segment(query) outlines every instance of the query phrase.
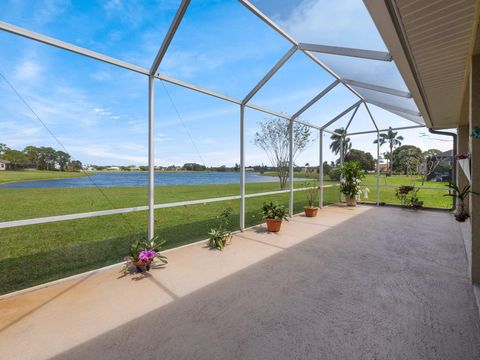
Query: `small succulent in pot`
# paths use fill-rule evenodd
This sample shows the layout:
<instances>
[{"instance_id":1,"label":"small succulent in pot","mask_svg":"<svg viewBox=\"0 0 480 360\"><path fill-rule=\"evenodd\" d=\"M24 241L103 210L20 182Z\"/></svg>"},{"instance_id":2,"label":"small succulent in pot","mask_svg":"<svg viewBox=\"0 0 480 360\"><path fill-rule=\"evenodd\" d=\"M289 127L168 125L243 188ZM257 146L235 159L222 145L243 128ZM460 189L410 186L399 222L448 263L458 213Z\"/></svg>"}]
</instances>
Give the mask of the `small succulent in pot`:
<instances>
[{"instance_id":1,"label":"small succulent in pot","mask_svg":"<svg viewBox=\"0 0 480 360\"><path fill-rule=\"evenodd\" d=\"M262 215L263 219L265 219L267 224L267 228L269 232L276 232L280 231L281 225L283 220L289 221L288 220L287 212L288 214L288 209L284 206L275 202L270 202L268 203L264 203L262 207Z\"/></svg>"},{"instance_id":2,"label":"small succulent in pot","mask_svg":"<svg viewBox=\"0 0 480 360\"><path fill-rule=\"evenodd\" d=\"M209 236L209 240L208 245L214 249L223 250L224 248L232 237L231 233L228 229L230 225L230 216L232 212L232 208L227 208L216 218L219 219L219 224L215 227L211 228L208 234Z\"/></svg>"},{"instance_id":3,"label":"small succulent in pot","mask_svg":"<svg viewBox=\"0 0 480 360\"><path fill-rule=\"evenodd\" d=\"M136 241L131 245L130 250L130 255L126 258L127 262L127 268L131 265L135 266L136 270L139 272L149 271L152 263L157 260L164 264L168 263L167 258L159 253L162 245L167 241L163 240L159 240L157 236L156 236L149 240L145 239Z\"/></svg>"}]
</instances>

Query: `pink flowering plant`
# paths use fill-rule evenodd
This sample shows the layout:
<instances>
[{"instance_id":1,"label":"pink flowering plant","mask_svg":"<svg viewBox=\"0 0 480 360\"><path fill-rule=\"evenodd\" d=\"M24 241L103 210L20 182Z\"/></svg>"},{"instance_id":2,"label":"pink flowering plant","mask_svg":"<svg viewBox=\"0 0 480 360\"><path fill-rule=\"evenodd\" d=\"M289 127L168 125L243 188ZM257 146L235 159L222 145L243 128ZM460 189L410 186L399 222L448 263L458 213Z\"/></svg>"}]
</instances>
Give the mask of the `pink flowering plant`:
<instances>
[{"instance_id":1,"label":"pink flowering plant","mask_svg":"<svg viewBox=\"0 0 480 360\"><path fill-rule=\"evenodd\" d=\"M138 271L143 271L144 267L148 271L150 268L150 264L156 259L164 264L168 263L167 258L160 254L160 250L161 246L165 243L165 240L159 240L158 237L155 237L150 240L138 240L134 242L131 246L130 251L130 256L127 257L128 262L127 265L132 264L136 266Z\"/></svg>"}]
</instances>

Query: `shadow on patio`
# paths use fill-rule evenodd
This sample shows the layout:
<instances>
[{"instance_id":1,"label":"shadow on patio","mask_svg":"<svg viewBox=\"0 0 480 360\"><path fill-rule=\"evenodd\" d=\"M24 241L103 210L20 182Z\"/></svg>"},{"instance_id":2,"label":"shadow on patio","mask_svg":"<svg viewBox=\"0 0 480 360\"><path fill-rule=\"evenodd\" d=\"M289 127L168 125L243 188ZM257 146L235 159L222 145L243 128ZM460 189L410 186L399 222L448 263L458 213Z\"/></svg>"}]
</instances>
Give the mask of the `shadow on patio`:
<instances>
[{"instance_id":1,"label":"shadow on patio","mask_svg":"<svg viewBox=\"0 0 480 360\"><path fill-rule=\"evenodd\" d=\"M16 358L47 358L55 355L60 359L153 359L369 359L373 358L436 359L472 359L480 357L480 324L471 285L466 275L465 251L458 226L447 213L422 211L414 212L390 208L359 207L354 210L336 207L322 209L317 218L294 217L279 234L267 234L259 227L237 234L224 252L208 251L202 243L169 252L170 265L145 277L133 276L119 277L118 268L97 273L87 279L64 283L0 301L2 328L0 343L0 357L15 353Z\"/></svg>"}]
</instances>

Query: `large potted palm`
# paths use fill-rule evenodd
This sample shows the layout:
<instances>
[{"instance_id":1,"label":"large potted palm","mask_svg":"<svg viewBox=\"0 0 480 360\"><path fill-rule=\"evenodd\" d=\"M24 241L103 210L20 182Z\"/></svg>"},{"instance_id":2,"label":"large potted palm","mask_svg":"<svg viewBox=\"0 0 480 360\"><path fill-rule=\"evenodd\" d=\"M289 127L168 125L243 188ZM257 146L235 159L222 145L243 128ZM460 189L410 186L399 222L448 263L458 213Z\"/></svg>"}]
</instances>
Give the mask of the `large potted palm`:
<instances>
[{"instance_id":1,"label":"large potted palm","mask_svg":"<svg viewBox=\"0 0 480 360\"><path fill-rule=\"evenodd\" d=\"M344 164L341 169L341 173L340 188L341 192L345 195L346 199L347 206L356 206L356 197L360 192L360 185L361 181L364 177L363 171L359 162L357 161L349 161Z\"/></svg>"}]
</instances>

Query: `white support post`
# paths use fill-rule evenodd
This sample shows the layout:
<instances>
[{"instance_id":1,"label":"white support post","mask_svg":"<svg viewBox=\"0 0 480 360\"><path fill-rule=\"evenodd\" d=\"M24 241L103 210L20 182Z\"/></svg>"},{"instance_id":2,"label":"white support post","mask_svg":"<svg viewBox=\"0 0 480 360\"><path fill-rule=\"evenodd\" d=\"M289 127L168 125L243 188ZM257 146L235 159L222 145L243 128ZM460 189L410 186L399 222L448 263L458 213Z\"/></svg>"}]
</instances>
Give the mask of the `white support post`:
<instances>
[{"instance_id":1,"label":"white support post","mask_svg":"<svg viewBox=\"0 0 480 360\"><path fill-rule=\"evenodd\" d=\"M320 162L319 169L319 184L320 188L319 195L319 207L323 209L324 195L324 188L323 190L324 184L324 180L323 159L323 130L319 130L319 164Z\"/></svg>"},{"instance_id":2,"label":"white support post","mask_svg":"<svg viewBox=\"0 0 480 360\"><path fill-rule=\"evenodd\" d=\"M148 162L149 167L148 190L148 204L149 208L148 223L148 228L147 235L149 240L154 237L154 217L155 213L154 204L154 191L155 187L154 180L155 182L154 155L154 83L155 79L154 76L149 76L148 89L149 98L148 107Z\"/></svg>"},{"instance_id":3,"label":"white support post","mask_svg":"<svg viewBox=\"0 0 480 360\"><path fill-rule=\"evenodd\" d=\"M344 161L344 136L341 136L340 139L340 167L343 167ZM342 194L340 191L340 202L342 202ZM342 180L343 176L342 177L341 175L340 180Z\"/></svg>"},{"instance_id":4,"label":"white support post","mask_svg":"<svg viewBox=\"0 0 480 360\"><path fill-rule=\"evenodd\" d=\"M242 232L245 228L245 107L242 103L240 106L240 229Z\"/></svg>"},{"instance_id":5,"label":"white support post","mask_svg":"<svg viewBox=\"0 0 480 360\"><path fill-rule=\"evenodd\" d=\"M380 202L380 169L379 164L380 164L379 160L380 158L380 147L379 134L381 134L377 131L377 164L376 184L376 205L379 206Z\"/></svg>"},{"instance_id":6,"label":"white support post","mask_svg":"<svg viewBox=\"0 0 480 360\"><path fill-rule=\"evenodd\" d=\"M293 137L294 131L294 123L293 119L290 120L289 129L289 191L290 189L289 196L289 216L291 217L293 216L294 196L294 192L293 190L294 186L293 181L294 175L293 173L294 169L293 158L294 136Z\"/></svg>"}]
</instances>

